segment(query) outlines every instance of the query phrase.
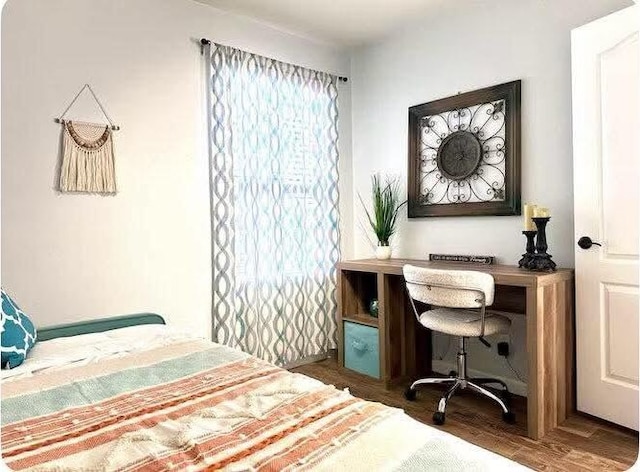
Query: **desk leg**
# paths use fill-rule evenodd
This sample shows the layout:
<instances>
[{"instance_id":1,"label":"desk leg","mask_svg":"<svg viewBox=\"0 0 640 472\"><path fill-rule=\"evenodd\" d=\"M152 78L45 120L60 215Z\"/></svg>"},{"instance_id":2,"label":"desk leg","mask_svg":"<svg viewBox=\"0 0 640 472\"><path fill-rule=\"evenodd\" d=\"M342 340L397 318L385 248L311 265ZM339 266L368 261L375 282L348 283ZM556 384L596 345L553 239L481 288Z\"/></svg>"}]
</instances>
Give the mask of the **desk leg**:
<instances>
[{"instance_id":1,"label":"desk leg","mask_svg":"<svg viewBox=\"0 0 640 472\"><path fill-rule=\"evenodd\" d=\"M573 406L573 293L571 281L561 281L543 286L528 287L526 292L527 320L527 347L529 355L528 364L528 400L527 404L528 436L534 439L539 439L566 419Z\"/></svg>"},{"instance_id":2,"label":"desk leg","mask_svg":"<svg viewBox=\"0 0 640 472\"><path fill-rule=\"evenodd\" d=\"M400 277L386 274L378 273L377 284L379 304L378 318L379 336L379 349L381 368L381 377L387 390L398 380L402 373L404 337L403 335L405 330L404 321L405 298L404 293L404 280Z\"/></svg>"},{"instance_id":3,"label":"desk leg","mask_svg":"<svg viewBox=\"0 0 640 472\"><path fill-rule=\"evenodd\" d=\"M345 296L344 292L345 288L344 274L342 270L338 269L337 272L337 300L336 323L336 327L338 362L339 367L344 367L344 338L342 317L344 312Z\"/></svg>"},{"instance_id":4,"label":"desk leg","mask_svg":"<svg viewBox=\"0 0 640 472\"><path fill-rule=\"evenodd\" d=\"M538 307L543 305L539 301L542 297L542 288L528 287L526 291L527 342L528 360L527 411L528 437L538 440L544 430L544 418L539 410L544 401L542 364L543 366L542 353L542 339L541 334L543 330L543 313L539 313Z\"/></svg>"}]
</instances>

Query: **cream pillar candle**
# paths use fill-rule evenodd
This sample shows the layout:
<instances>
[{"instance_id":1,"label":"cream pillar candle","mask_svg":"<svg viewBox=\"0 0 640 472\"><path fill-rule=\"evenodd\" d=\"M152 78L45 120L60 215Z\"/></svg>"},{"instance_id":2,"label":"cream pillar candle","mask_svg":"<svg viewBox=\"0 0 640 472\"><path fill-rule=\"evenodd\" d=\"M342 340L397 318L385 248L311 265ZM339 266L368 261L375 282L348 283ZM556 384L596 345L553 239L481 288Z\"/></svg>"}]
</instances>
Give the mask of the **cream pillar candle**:
<instances>
[{"instance_id":1,"label":"cream pillar candle","mask_svg":"<svg viewBox=\"0 0 640 472\"><path fill-rule=\"evenodd\" d=\"M532 220L536 207L536 205L525 204L523 212L524 226L524 231L532 231L536 229L534 224Z\"/></svg>"},{"instance_id":2,"label":"cream pillar candle","mask_svg":"<svg viewBox=\"0 0 640 472\"><path fill-rule=\"evenodd\" d=\"M534 210L533 216L536 217L549 217L550 215L548 208L542 207L536 207Z\"/></svg>"}]
</instances>

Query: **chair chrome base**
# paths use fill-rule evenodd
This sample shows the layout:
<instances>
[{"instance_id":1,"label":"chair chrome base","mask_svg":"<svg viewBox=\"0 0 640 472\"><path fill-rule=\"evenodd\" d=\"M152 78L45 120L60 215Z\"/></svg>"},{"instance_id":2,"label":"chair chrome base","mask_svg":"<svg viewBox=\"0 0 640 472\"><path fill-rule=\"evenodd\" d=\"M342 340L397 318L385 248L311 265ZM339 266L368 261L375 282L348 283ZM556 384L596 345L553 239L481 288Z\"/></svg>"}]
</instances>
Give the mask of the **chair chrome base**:
<instances>
[{"instance_id":1,"label":"chair chrome base","mask_svg":"<svg viewBox=\"0 0 640 472\"><path fill-rule=\"evenodd\" d=\"M459 343L459 350L457 354L457 375L448 377L420 379L414 382L405 393L405 399L412 401L416 399L416 387L427 384L452 384L443 396L438 403L437 409L433 416L434 423L440 425L444 423L447 403L457 390L463 390L469 388L495 401L502 408L502 416L504 421L511 424L515 422L515 415L510 409L508 403L510 394L505 383L499 379L483 378L468 378L466 364L466 338L461 337ZM503 387L503 398L501 398L483 386L487 384L497 384Z\"/></svg>"}]
</instances>

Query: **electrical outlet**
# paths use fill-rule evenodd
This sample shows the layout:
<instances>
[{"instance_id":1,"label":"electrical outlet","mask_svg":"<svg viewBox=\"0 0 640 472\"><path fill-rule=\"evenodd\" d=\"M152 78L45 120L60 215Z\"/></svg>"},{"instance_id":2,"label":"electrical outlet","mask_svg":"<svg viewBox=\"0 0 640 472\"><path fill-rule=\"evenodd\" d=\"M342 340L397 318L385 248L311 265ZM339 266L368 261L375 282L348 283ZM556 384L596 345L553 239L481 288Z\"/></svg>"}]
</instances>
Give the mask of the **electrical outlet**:
<instances>
[{"instance_id":1,"label":"electrical outlet","mask_svg":"<svg viewBox=\"0 0 640 472\"><path fill-rule=\"evenodd\" d=\"M508 357L509 355L509 343L507 342L499 342L497 345L498 354L504 357Z\"/></svg>"}]
</instances>

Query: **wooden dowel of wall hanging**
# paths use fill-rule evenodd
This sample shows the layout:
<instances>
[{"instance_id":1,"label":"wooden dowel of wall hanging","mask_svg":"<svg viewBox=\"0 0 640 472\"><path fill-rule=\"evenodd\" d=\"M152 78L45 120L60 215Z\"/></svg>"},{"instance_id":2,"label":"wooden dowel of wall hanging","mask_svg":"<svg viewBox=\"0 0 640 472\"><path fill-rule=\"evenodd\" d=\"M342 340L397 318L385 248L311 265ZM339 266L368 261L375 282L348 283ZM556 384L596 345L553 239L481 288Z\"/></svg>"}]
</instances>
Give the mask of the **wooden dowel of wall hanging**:
<instances>
[{"instance_id":1,"label":"wooden dowel of wall hanging","mask_svg":"<svg viewBox=\"0 0 640 472\"><path fill-rule=\"evenodd\" d=\"M58 118L54 118L54 122L59 124L63 124L67 122L74 121L72 120L67 120ZM103 125L105 126L109 126L110 129L116 131L121 129L122 128L118 125Z\"/></svg>"}]
</instances>

